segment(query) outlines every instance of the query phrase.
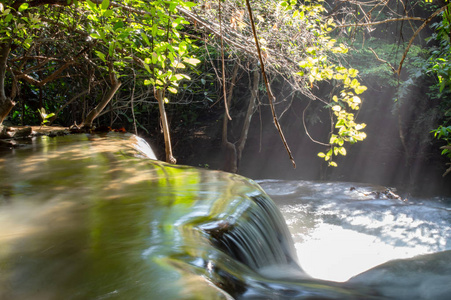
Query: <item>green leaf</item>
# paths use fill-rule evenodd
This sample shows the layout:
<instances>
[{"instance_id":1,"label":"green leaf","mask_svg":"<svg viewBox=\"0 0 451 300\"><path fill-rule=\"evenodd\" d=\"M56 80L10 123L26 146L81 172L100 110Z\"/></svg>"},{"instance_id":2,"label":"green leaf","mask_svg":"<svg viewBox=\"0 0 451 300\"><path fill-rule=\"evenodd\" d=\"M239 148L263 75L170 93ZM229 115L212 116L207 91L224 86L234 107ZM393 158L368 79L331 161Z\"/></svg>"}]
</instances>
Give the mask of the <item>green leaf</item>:
<instances>
[{"instance_id":1,"label":"green leaf","mask_svg":"<svg viewBox=\"0 0 451 300\"><path fill-rule=\"evenodd\" d=\"M155 64L157 63L158 59L158 55L154 52L152 54L152 63Z\"/></svg>"},{"instance_id":2,"label":"green leaf","mask_svg":"<svg viewBox=\"0 0 451 300\"><path fill-rule=\"evenodd\" d=\"M29 3L24 3L20 5L18 9L19 12L21 12L27 9L28 9L29 5Z\"/></svg>"},{"instance_id":3,"label":"green leaf","mask_svg":"<svg viewBox=\"0 0 451 300\"><path fill-rule=\"evenodd\" d=\"M96 55L104 62L106 61L105 56L105 54L99 51L95 51Z\"/></svg>"},{"instance_id":4,"label":"green leaf","mask_svg":"<svg viewBox=\"0 0 451 300\"><path fill-rule=\"evenodd\" d=\"M143 65L146 70L150 73L151 73L151 71L149 67L149 65L144 63Z\"/></svg>"},{"instance_id":5,"label":"green leaf","mask_svg":"<svg viewBox=\"0 0 451 300\"><path fill-rule=\"evenodd\" d=\"M326 155L322 152L321 152L317 154L319 157L324 158Z\"/></svg>"},{"instance_id":6,"label":"green leaf","mask_svg":"<svg viewBox=\"0 0 451 300\"><path fill-rule=\"evenodd\" d=\"M157 36L158 26L158 25L156 22L154 25L153 23L152 30L152 36L155 37Z\"/></svg>"},{"instance_id":7,"label":"green leaf","mask_svg":"<svg viewBox=\"0 0 451 300\"><path fill-rule=\"evenodd\" d=\"M107 10L103 12L103 16L106 18L108 18L112 16L114 12L113 10Z\"/></svg>"},{"instance_id":8,"label":"green leaf","mask_svg":"<svg viewBox=\"0 0 451 300\"><path fill-rule=\"evenodd\" d=\"M191 8L197 5L196 3L188 1L184 2L183 1L183 5L189 7L187 8Z\"/></svg>"},{"instance_id":9,"label":"green leaf","mask_svg":"<svg viewBox=\"0 0 451 300\"><path fill-rule=\"evenodd\" d=\"M109 56L113 56L114 55L115 43L113 42L112 41L109 45Z\"/></svg>"},{"instance_id":10,"label":"green leaf","mask_svg":"<svg viewBox=\"0 0 451 300\"><path fill-rule=\"evenodd\" d=\"M94 11L96 11L96 4L89 0L86 0L87 3L90 8Z\"/></svg>"},{"instance_id":11,"label":"green leaf","mask_svg":"<svg viewBox=\"0 0 451 300\"><path fill-rule=\"evenodd\" d=\"M13 15L11 14L7 14L9 15L6 15L5 19L5 23L8 23L13 17Z\"/></svg>"},{"instance_id":12,"label":"green leaf","mask_svg":"<svg viewBox=\"0 0 451 300\"><path fill-rule=\"evenodd\" d=\"M91 33L90 36L96 39L100 39L101 38L100 35L99 35L96 33Z\"/></svg>"},{"instance_id":13,"label":"green leaf","mask_svg":"<svg viewBox=\"0 0 451 300\"><path fill-rule=\"evenodd\" d=\"M104 10L108 9L110 2L109 0L103 0L101 4L101 9Z\"/></svg>"},{"instance_id":14,"label":"green leaf","mask_svg":"<svg viewBox=\"0 0 451 300\"><path fill-rule=\"evenodd\" d=\"M179 48L178 51L180 55L184 55L182 54L186 53L187 49L187 43L183 41L179 44Z\"/></svg>"},{"instance_id":15,"label":"green leaf","mask_svg":"<svg viewBox=\"0 0 451 300\"><path fill-rule=\"evenodd\" d=\"M115 23L113 27L113 30L116 31L119 29L124 27L124 23L123 21L119 21Z\"/></svg>"},{"instance_id":16,"label":"green leaf","mask_svg":"<svg viewBox=\"0 0 451 300\"><path fill-rule=\"evenodd\" d=\"M152 45L151 44L146 34L142 31L140 32L143 39L148 46Z\"/></svg>"}]
</instances>

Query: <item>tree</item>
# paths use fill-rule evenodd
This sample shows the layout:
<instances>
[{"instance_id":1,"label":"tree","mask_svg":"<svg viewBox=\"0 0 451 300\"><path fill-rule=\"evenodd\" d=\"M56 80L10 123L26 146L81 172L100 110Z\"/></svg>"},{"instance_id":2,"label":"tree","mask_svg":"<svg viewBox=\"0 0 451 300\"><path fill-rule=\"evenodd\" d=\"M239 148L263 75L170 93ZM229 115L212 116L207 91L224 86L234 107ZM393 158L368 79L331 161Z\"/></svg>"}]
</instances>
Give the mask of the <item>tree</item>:
<instances>
[{"instance_id":1,"label":"tree","mask_svg":"<svg viewBox=\"0 0 451 300\"><path fill-rule=\"evenodd\" d=\"M443 122L434 131L435 137L444 137L447 125L446 113L449 109L449 95L446 87L449 83L448 55L449 51L449 13L451 5L448 0L433 1L429 0L405 1L400 0L394 1L374 2L354 0L338 2L329 1L331 8L331 13L337 21L341 36L356 41L356 48L367 49L372 52L373 59L380 66L373 68L372 73L385 73L384 76L396 90L393 98L394 102L393 107L398 119L398 132L400 141L403 147L406 168L410 169L415 157L422 154L419 150L420 139L432 143L431 138L432 123ZM420 83L427 83L430 88L430 93L422 94L421 98L432 106L441 107L417 112L417 116L415 121L408 120L409 110L415 109L409 96L409 90ZM409 141L408 134L412 135L415 127L424 131ZM428 123L419 124L423 120L428 120ZM392 50L387 51L389 45L392 45ZM443 151L446 156L448 150L445 148ZM389 57L388 52L396 53ZM438 77L432 78L432 73ZM406 62L410 60L406 69ZM435 106L431 104L441 102Z\"/></svg>"},{"instance_id":2,"label":"tree","mask_svg":"<svg viewBox=\"0 0 451 300\"><path fill-rule=\"evenodd\" d=\"M366 125L355 122L355 113L360 107L361 100L358 95L364 92L366 88L360 84L357 78L358 70L345 68L340 62L340 55L347 53L347 47L328 36L335 26L334 21L325 15L325 10L321 4L307 2L303 4L298 4L294 1L280 1L275 6L273 1L260 1L252 3L252 10L256 19L252 23L243 1L227 1L223 2L198 1L199 5L191 11L180 10L191 22L197 32L204 31L204 40L220 49L220 40L225 42L229 55L244 56L249 62L258 61L259 55L253 38L252 25L255 25L262 56L271 81L278 77L290 84L291 88L311 101L320 101L333 112L331 121L333 130L324 145L329 148L327 152L318 154L332 166L337 166L332 157L347 154L344 146L345 142L354 143L364 139L365 135L362 130ZM342 87L337 94L325 99L318 97L313 91L321 81L328 81ZM276 128L279 117L276 112L273 117ZM269 85L268 98L272 102ZM231 143L223 143L231 150ZM221 16L217 13L222 10Z\"/></svg>"},{"instance_id":3,"label":"tree","mask_svg":"<svg viewBox=\"0 0 451 300\"><path fill-rule=\"evenodd\" d=\"M189 10L193 3L179 0L150 2L135 0L125 1L118 3L109 0L97 1L84 1L50 0L36 1L10 0L1 6L0 31L3 37L0 46L0 121L2 122L14 105L13 101L17 93L19 79L37 87L43 87L50 82L61 79L62 73L67 78L85 77L84 68L70 68L76 65L88 64L99 79L86 83L88 91L96 83L104 82L107 87L100 100L82 120L83 127L91 127L93 121L111 100L121 86L121 74L128 68L140 67L139 71L145 85L151 85L157 90L166 90L172 93L177 93L178 82L189 77L179 71L199 62L188 53L193 41L179 32L187 22L177 12L179 6ZM51 57L50 52L73 41L82 49L74 53L66 48L65 57ZM52 33L59 32L61 28L65 33L61 39L52 37ZM166 99L160 99L161 117L165 118L163 103ZM6 89L5 82L8 76L12 87ZM45 78L39 78L39 72L48 74ZM110 80L100 80L103 76ZM167 158L171 157L173 153L168 153ZM11 95L5 94L8 89ZM48 51L41 56L42 51ZM56 44L45 47L51 43ZM163 126L168 123L163 121Z\"/></svg>"}]
</instances>

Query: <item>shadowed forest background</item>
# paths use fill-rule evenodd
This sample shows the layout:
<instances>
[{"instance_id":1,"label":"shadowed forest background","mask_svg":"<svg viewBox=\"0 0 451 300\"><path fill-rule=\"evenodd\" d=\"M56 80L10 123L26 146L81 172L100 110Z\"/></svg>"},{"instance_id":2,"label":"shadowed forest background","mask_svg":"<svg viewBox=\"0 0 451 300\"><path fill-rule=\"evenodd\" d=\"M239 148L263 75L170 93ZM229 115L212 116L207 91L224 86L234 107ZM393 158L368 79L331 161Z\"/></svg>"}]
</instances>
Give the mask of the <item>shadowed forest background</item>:
<instances>
[{"instance_id":1,"label":"shadowed forest background","mask_svg":"<svg viewBox=\"0 0 451 300\"><path fill-rule=\"evenodd\" d=\"M450 4L446 1L253 1L252 6L259 41L262 45L261 54L255 49L249 16L245 1L144 1L10 1L2 3L0 24L2 57L0 107L13 103L8 114L1 109L3 125L47 125L124 128L147 139L160 159L169 161L167 133L171 136L169 144L177 163L236 172L255 179L262 178L353 181L395 186L404 193L428 195L451 195L451 175L443 175L449 170L451 134L451 125ZM273 120L272 107L297 166L293 167ZM261 73L261 60L268 74L266 80ZM273 92L268 94L265 79Z\"/></svg>"}]
</instances>

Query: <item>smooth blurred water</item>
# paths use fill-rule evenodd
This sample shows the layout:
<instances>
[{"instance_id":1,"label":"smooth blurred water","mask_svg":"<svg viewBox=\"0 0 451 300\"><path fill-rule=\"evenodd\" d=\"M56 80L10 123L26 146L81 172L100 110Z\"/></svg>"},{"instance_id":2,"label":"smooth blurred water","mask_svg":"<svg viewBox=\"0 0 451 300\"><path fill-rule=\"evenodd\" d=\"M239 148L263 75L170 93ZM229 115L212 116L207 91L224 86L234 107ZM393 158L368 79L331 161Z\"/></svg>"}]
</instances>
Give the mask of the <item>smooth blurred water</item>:
<instances>
[{"instance_id":1,"label":"smooth blurred water","mask_svg":"<svg viewBox=\"0 0 451 300\"><path fill-rule=\"evenodd\" d=\"M443 251L450 247L450 210L447 199L410 199L406 203L399 200L375 199L373 191L384 188L346 183L265 180L259 182L276 202L278 207L257 183L241 176L222 172L168 164L156 160L149 146L142 140L130 134L111 133L99 135L83 134L51 138L45 136L23 141L21 147L4 151L0 156L0 299L16 300L35 299L273 299L281 300L304 299L451 299L451 251ZM410 260L393 261L358 275L343 283L323 280L343 281L382 262L392 259L409 257L425 253L435 253Z\"/></svg>"},{"instance_id":2,"label":"smooth blurred water","mask_svg":"<svg viewBox=\"0 0 451 300\"><path fill-rule=\"evenodd\" d=\"M144 141L130 134L110 133L99 135L83 134L50 138L45 136L23 141L21 147L5 151L0 157L0 299L16 300L33 299L230 299L306 299L313 297L328 299L360 299L360 295L368 296L367 290L309 279L296 263L296 255L291 236L280 212L272 201L256 183L238 175L183 166L171 165L155 160L152 151Z\"/></svg>"},{"instance_id":3,"label":"smooth blurred water","mask_svg":"<svg viewBox=\"0 0 451 300\"><path fill-rule=\"evenodd\" d=\"M293 236L300 264L306 273L316 278L337 281L345 281L354 276L382 263L395 259L410 258L418 255L434 253L451 249L451 199L442 198L422 199L409 198L406 202L394 199L388 199L382 196L378 200L376 192L382 192L387 189L383 187L355 183L339 182L260 180L259 184L269 194L281 211Z\"/></svg>"}]
</instances>

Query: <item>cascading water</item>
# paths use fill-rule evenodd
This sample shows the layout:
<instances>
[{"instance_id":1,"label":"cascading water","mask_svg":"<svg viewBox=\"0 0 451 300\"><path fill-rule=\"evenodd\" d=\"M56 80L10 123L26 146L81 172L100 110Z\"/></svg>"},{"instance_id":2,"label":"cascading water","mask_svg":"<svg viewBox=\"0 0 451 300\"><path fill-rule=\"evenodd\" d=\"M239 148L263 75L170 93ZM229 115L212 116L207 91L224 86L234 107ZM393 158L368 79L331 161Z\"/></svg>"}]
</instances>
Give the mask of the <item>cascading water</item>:
<instances>
[{"instance_id":1,"label":"cascading water","mask_svg":"<svg viewBox=\"0 0 451 300\"><path fill-rule=\"evenodd\" d=\"M294 282L287 287L283 281L261 275L258 270L275 265L289 266L298 273L303 273L297 266L291 237L280 213L263 191L252 181L236 175L181 166L174 166L148 159L153 157L141 140L131 135L110 134L104 135L75 135L51 138L44 136L26 142L22 147L3 153L0 160L0 299L219 299L263 297L287 299L294 295L300 299L316 295L338 299L352 290L318 283Z\"/></svg>"},{"instance_id":2,"label":"cascading water","mask_svg":"<svg viewBox=\"0 0 451 300\"><path fill-rule=\"evenodd\" d=\"M29 141L22 147L4 153L0 157L0 299L347 299L380 299L378 295L393 295L394 288L385 289L377 275L385 271L384 267L364 274L346 283L337 283L310 278L298 265L293 241L281 213L262 189L252 181L237 175L182 166L170 165L154 160L153 152L144 141L132 135L110 134L106 135L74 135L54 138L42 137ZM301 207L287 209L281 208L291 226L295 220L289 216L305 209ZM316 220L307 214L296 219L307 224ZM273 195L276 188L268 182L261 182ZM284 204L295 204L300 199L293 197ZM295 187L281 184L280 189L286 191ZM299 237L295 232L293 236L298 247ZM305 225L304 232L310 232L312 228Z\"/></svg>"},{"instance_id":3,"label":"cascading water","mask_svg":"<svg viewBox=\"0 0 451 300\"><path fill-rule=\"evenodd\" d=\"M307 274L320 279L370 285L387 297L398 299L451 299L451 264L449 260L451 251L451 198L415 199L390 199L386 194L387 188L354 183L336 182L261 180L260 184L276 203L286 220L293 237L301 266ZM366 271L380 264L384 264L372 270Z\"/></svg>"},{"instance_id":4,"label":"cascading water","mask_svg":"<svg viewBox=\"0 0 451 300\"><path fill-rule=\"evenodd\" d=\"M273 265L292 265L296 269L296 254L290 234L286 227L280 224L284 224L284 219L275 205L266 197L261 192L257 192L255 196L250 197L249 205L256 206L252 208L242 206L238 216L229 216L225 221L221 221L217 224L209 224L199 227L208 232L213 238L215 245L222 249L234 258L243 263L252 269L256 270Z\"/></svg>"}]
</instances>

